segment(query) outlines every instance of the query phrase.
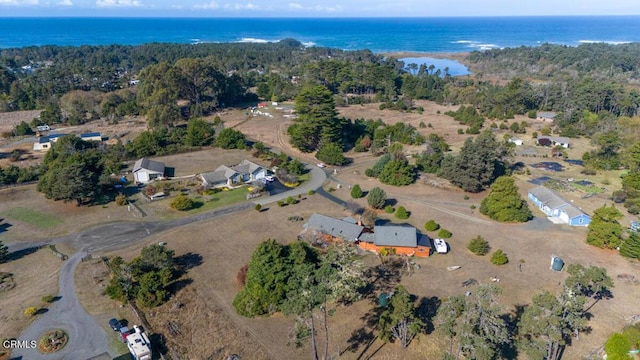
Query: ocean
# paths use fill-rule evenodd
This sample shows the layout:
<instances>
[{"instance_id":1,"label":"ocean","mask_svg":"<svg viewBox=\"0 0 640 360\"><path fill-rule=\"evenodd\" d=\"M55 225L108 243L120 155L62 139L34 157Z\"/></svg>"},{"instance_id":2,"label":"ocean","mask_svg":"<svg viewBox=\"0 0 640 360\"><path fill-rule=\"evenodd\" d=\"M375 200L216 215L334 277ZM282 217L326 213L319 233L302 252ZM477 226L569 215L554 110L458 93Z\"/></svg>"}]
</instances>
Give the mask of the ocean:
<instances>
[{"instance_id":1,"label":"ocean","mask_svg":"<svg viewBox=\"0 0 640 360\"><path fill-rule=\"evenodd\" d=\"M7 48L46 45L97 45L120 44L134 45L152 42L185 43L224 42L271 42L286 38L294 38L309 46L333 47L346 50L369 49L375 52L417 52L454 53L505 47L534 46L544 43L560 44L574 46L589 42L602 42L616 44L631 42L640 42L640 16L589 16L559 17L482 17L436 18L249 18L242 19L232 18L12 18L0 17L0 48Z\"/></svg>"}]
</instances>

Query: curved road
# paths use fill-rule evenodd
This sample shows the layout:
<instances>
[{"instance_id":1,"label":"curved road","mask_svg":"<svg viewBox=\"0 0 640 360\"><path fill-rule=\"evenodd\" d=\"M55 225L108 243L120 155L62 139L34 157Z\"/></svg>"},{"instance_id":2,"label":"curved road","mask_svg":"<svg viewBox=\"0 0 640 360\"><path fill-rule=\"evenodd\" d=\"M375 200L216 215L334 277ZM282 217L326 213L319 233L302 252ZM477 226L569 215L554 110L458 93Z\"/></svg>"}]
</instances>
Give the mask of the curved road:
<instances>
[{"instance_id":1,"label":"curved road","mask_svg":"<svg viewBox=\"0 0 640 360\"><path fill-rule=\"evenodd\" d=\"M322 191L321 187L326 179L326 172L314 166L309 166L311 179L299 187L280 194L259 199L175 220L148 222L126 222L101 225L84 231L79 234L50 239L36 243L17 243L8 245L9 251L13 252L49 244L68 243L80 251L69 257L60 270L59 279L59 299L50 306L47 312L41 315L20 335L19 340L38 340L48 329L61 328L68 332L70 339L66 347L56 354L43 355L35 349L20 349L12 351L12 359L32 360L85 359L109 352L108 338L114 334L107 334L100 324L84 310L77 297L74 281L74 273L83 256L94 251L112 250L126 247L151 235L170 229L209 219L221 217L251 208L257 203L262 205L276 202L288 197L306 193L310 190L317 190L324 196L334 197Z\"/></svg>"}]
</instances>

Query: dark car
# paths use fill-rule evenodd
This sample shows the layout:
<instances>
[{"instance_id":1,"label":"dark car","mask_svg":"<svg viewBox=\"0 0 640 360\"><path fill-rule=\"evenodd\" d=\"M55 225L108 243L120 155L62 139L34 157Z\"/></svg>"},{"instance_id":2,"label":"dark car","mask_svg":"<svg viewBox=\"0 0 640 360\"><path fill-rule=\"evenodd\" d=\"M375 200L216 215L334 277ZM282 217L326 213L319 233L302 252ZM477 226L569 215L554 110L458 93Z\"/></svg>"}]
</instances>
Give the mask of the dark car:
<instances>
[{"instance_id":1,"label":"dark car","mask_svg":"<svg viewBox=\"0 0 640 360\"><path fill-rule=\"evenodd\" d=\"M115 331L120 331L120 330L122 327L122 325L118 319L113 318L109 320L109 327Z\"/></svg>"}]
</instances>

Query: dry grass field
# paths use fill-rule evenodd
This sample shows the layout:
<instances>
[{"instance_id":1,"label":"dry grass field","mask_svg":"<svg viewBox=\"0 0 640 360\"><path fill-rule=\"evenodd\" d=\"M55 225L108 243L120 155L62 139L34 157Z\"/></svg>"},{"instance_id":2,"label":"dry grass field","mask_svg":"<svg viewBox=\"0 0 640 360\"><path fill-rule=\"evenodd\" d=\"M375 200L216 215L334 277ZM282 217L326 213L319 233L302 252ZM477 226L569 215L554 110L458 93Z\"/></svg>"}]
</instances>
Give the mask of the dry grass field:
<instances>
[{"instance_id":1,"label":"dry grass field","mask_svg":"<svg viewBox=\"0 0 640 360\"><path fill-rule=\"evenodd\" d=\"M11 273L15 284L14 288L0 292L0 339L9 338L17 338L33 319L25 317L23 313L26 308L33 306L37 308L46 307L41 298L46 295L56 295L58 290L58 272L62 264L60 258L56 257L49 248L43 248L32 253L0 265L0 273Z\"/></svg>"}]
</instances>

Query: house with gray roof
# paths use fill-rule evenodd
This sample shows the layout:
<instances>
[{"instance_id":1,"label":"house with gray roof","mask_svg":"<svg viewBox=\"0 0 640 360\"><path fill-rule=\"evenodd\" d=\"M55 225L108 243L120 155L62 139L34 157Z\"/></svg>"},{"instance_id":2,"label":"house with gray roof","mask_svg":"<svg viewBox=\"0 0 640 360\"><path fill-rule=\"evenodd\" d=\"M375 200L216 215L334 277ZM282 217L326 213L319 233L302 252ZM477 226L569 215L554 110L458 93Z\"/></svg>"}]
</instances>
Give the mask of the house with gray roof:
<instances>
[{"instance_id":1,"label":"house with gray roof","mask_svg":"<svg viewBox=\"0 0 640 360\"><path fill-rule=\"evenodd\" d=\"M164 177L165 169L165 164L161 162L152 160L147 158L141 158L135 162L133 170L134 178L135 182L141 184L146 184L158 178Z\"/></svg>"},{"instance_id":2,"label":"house with gray roof","mask_svg":"<svg viewBox=\"0 0 640 360\"><path fill-rule=\"evenodd\" d=\"M591 217L575 206L561 197L557 192L543 186L540 186L528 191L528 197L553 223L565 223L571 226L588 226L590 223Z\"/></svg>"},{"instance_id":3,"label":"house with gray roof","mask_svg":"<svg viewBox=\"0 0 640 360\"><path fill-rule=\"evenodd\" d=\"M205 188L209 189L219 187L232 187L237 186L243 183L248 183L265 178L268 174L268 170L263 167L248 160L243 160L242 162L234 166L230 166L222 165L212 172L204 173L197 175Z\"/></svg>"},{"instance_id":4,"label":"house with gray roof","mask_svg":"<svg viewBox=\"0 0 640 360\"><path fill-rule=\"evenodd\" d=\"M354 223L337 219L319 214L312 214L309 218L307 222L303 227L305 230L319 232L341 240L352 242L358 241L359 237L362 233L364 229L364 226Z\"/></svg>"},{"instance_id":5,"label":"house with gray roof","mask_svg":"<svg viewBox=\"0 0 640 360\"><path fill-rule=\"evenodd\" d=\"M538 112L537 115L536 119L540 121L547 122L553 122L555 118L558 115L554 112Z\"/></svg>"}]
</instances>

